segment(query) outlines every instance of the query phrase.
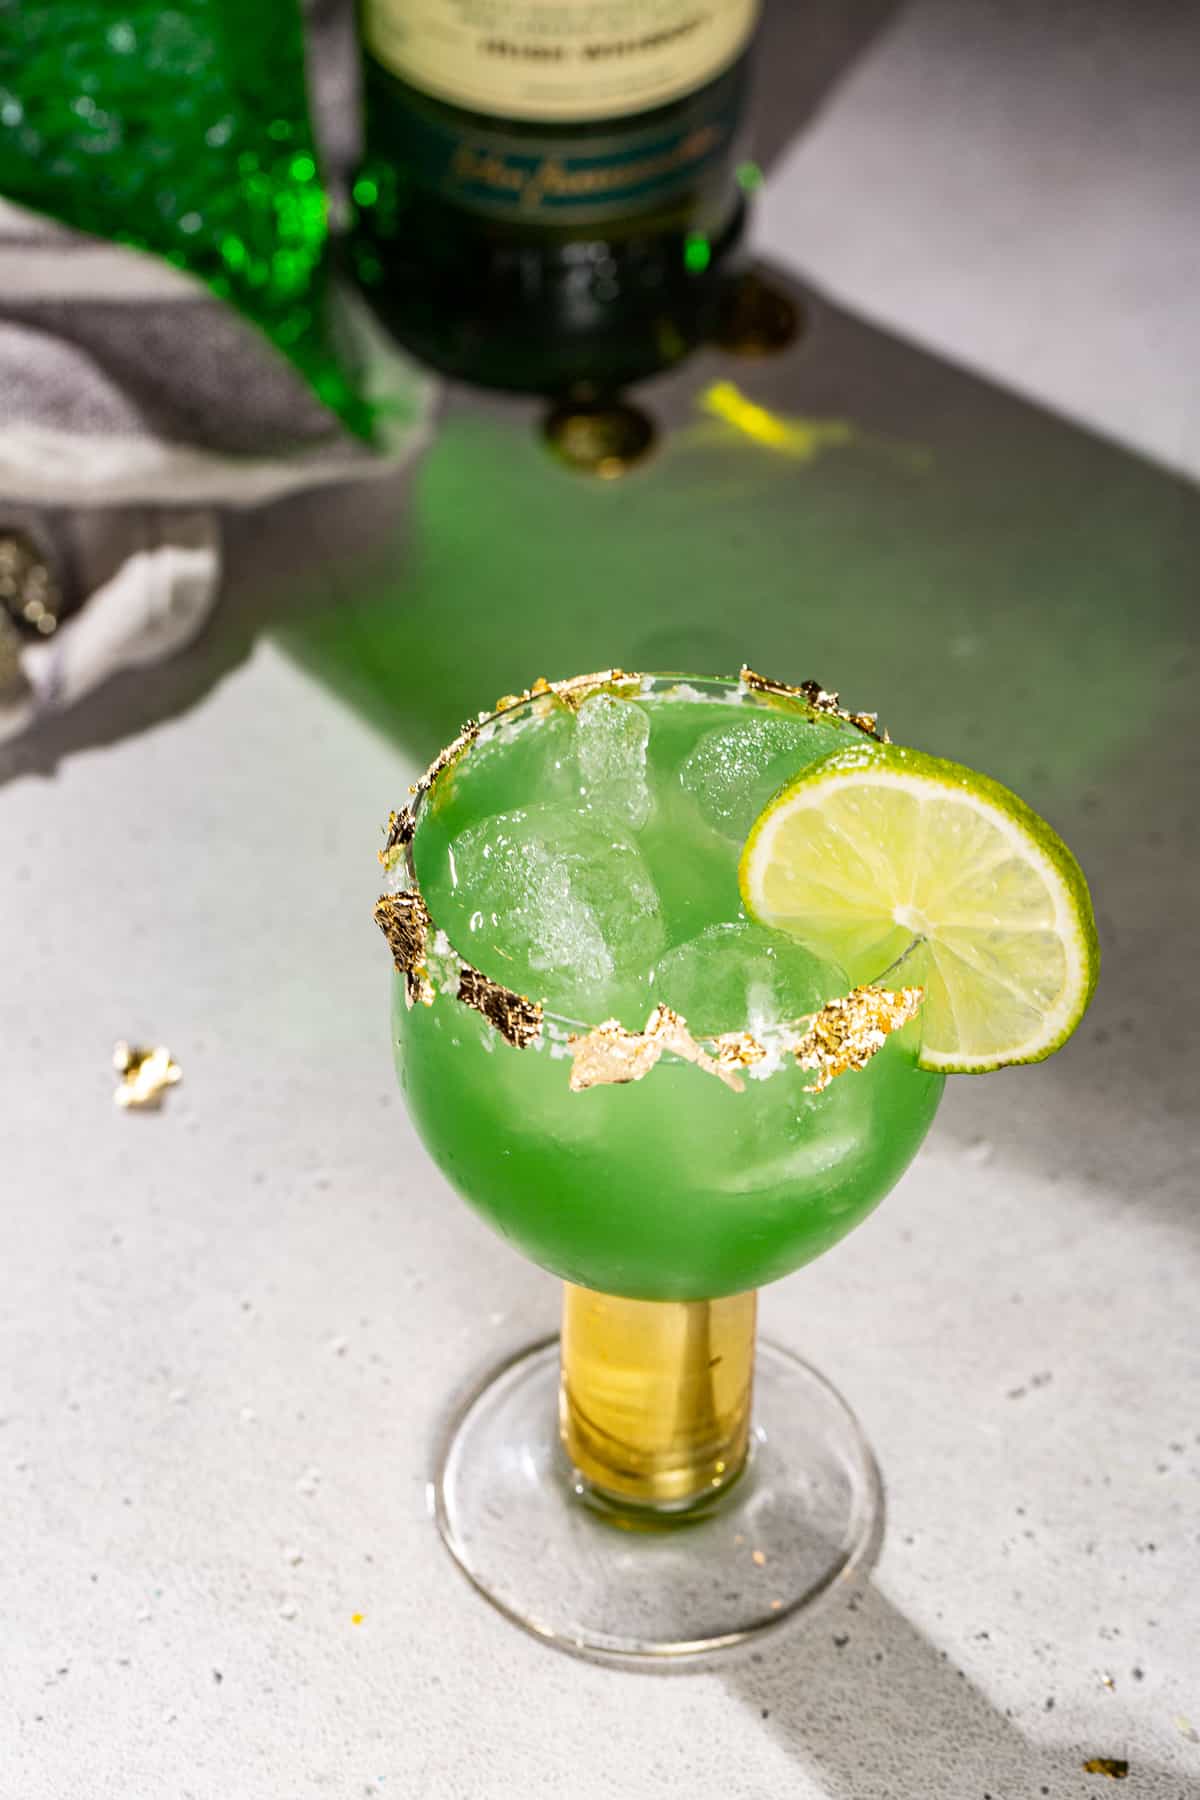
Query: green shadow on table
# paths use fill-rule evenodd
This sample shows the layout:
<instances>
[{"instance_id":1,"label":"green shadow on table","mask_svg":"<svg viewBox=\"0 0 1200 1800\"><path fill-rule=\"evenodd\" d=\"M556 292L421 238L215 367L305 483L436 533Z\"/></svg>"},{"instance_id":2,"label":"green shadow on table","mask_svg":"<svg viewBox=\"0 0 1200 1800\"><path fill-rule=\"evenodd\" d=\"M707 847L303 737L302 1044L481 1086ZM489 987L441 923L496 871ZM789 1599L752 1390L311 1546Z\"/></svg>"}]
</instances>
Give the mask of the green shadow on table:
<instances>
[{"instance_id":1,"label":"green shadow on table","mask_svg":"<svg viewBox=\"0 0 1200 1800\"><path fill-rule=\"evenodd\" d=\"M656 459L619 482L594 481L557 467L532 429L536 417L522 404L453 394L395 537L379 527L389 496L357 495L358 521L322 510L323 558L338 600L290 621L283 645L419 761L425 761L470 713L531 680L613 665L729 672L744 659L777 675L841 681L853 705L877 706L896 738L974 760L1050 805L1084 801L1142 742L1161 740L1184 713L1192 660L1200 504L1187 484L855 319L810 299L812 330L788 356L755 365L707 354L642 394L666 430ZM363 548L355 524L376 541Z\"/></svg>"},{"instance_id":2,"label":"green shadow on table","mask_svg":"<svg viewBox=\"0 0 1200 1800\"><path fill-rule=\"evenodd\" d=\"M1200 969L1200 936L1193 927L1199 759L1191 723L1200 508L1193 486L805 292L810 331L786 356L754 364L706 353L642 393L663 429L658 456L623 481L601 484L556 467L536 434L537 409L525 403L451 391L433 449L405 478L292 500L228 524L229 592L214 630L162 670L123 677L0 759L0 775L50 773L56 758L151 725L196 703L266 635L397 747L396 787L377 796L379 820L464 717L535 678L604 667L734 670L743 659L771 674L841 685L853 706L878 709L894 736L969 762L1008 782L1064 832L1092 881L1106 961L1096 1002L1077 1038L1045 1068L951 1083L938 1127L965 1140L984 1136L1029 1166L1083 1179L1106 1207L1149 1206L1184 1225L1200 1220L1175 1178L1194 1154L1186 1045ZM1151 1188L1143 1171L1150 1159L1168 1183Z\"/></svg>"},{"instance_id":3,"label":"green shadow on table","mask_svg":"<svg viewBox=\"0 0 1200 1800\"><path fill-rule=\"evenodd\" d=\"M1200 542L1200 502L1193 486L805 293L811 330L792 352L770 362L742 363L708 353L643 394L665 431L657 458L621 482L599 483L556 466L536 434L536 411L523 404L450 393L438 438L389 526L386 496L352 496L344 513L291 509L256 560L264 570L293 533L290 611L276 641L404 752L395 792L378 795L381 822L412 775L470 714L534 679L612 666L730 672L744 660L769 674L841 686L852 706L877 709L895 737L976 765L1008 783L1050 818L1077 851L1093 886L1106 962L1096 1003L1076 1040L1045 1068L951 1083L940 1129L1001 1142L1007 1155L1086 1181L1113 1207L1147 1204L1194 1222L1176 1188L1147 1190L1144 1148L1153 1136L1157 1168L1182 1169L1191 1152L1185 995L1200 979L1193 911L1199 760L1189 722ZM315 601L314 553L325 585Z\"/></svg>"}]
</instances>

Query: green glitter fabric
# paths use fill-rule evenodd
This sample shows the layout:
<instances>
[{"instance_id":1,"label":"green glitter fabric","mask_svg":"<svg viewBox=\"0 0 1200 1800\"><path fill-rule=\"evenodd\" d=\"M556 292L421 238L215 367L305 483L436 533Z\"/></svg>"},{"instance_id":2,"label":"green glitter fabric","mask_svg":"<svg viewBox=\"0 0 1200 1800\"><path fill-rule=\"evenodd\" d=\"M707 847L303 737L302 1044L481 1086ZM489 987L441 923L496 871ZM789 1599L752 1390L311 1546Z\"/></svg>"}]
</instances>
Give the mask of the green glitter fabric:
<instances>
[{"instance_id":1,"label":"green glitter fabric","mask_svg":"<svg viewBox=\"0 0 1200 1800\"><path fill-rule=\"evenodd\" d=\"M81 230L161 255L201 280L259 327L302 373L322 401L360 438L371 437L371 412L337 358L330 325L327 209L308 115L302 29L297 0L177 0L173 6L113 4L100 0L0 0L0 194Z\"/></svg>"}]
</instances>

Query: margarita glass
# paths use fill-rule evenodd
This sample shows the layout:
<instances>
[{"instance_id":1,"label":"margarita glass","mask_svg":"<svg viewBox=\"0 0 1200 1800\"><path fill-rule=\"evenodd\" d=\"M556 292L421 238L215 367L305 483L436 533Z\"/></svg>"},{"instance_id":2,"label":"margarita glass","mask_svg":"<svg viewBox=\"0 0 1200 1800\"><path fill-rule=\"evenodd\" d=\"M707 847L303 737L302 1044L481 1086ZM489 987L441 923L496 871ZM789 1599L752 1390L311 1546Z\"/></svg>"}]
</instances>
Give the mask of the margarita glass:
<instances>
[{"instance_id":1,"label":"margarita glass","mask_svg":"<svg viewBox=\"0 0 1200 1800\"><path fill-rule=\"evenodd\" d=\"M431 1157L454 1186L508 1241L565 1282L562 1339L536 1345L490 1377L453 1420L439 1454L435 1512L446 1543L472 1580L512 1618L569 1649L635 1659L696 1655L738 1642L795 1612L870 1549L880 1522L879 1476L850 1411L819 1375L782 1349L755 1343L755 1290L820 1255L863 1219L903 1174L933 1119L944 1078L917 1067L919 990L903 988L904 956L854 1017L849 1056L838 1027L852 984L842 968L787 936L748 922L737 889L739 847L773 792L801 768L874 734L874 720L843 714L818 690L787 690L744 673L741 680L603 675L510 697L440 756L388 832L389 889L377 911L397 960L393 1022L398 1073L412 1119Z\"/></svg>"}]
</instances>

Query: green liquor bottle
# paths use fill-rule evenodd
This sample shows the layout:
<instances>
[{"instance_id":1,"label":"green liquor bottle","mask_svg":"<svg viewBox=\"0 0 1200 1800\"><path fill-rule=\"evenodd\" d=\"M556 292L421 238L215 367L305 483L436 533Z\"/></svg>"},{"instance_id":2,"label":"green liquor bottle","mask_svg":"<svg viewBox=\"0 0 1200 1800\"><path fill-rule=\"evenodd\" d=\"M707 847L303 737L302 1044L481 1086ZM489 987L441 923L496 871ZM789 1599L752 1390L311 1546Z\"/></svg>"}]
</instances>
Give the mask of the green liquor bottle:
<instances>
[{"instance_id":1,"label":"green liquor bottle","mask_svg":"<svg viewBox=\"0 0 1200 1800\"><path fill-rule=\"evenodd\" d=\"M437 367L487 385L550 394L587 390L603 394L680 360L705 335L714 318L720 269L740 236L745 204L735 176L757 0L433 0L360 0L365 62L365 154L354 185L357 225L350 244L359 279L393 333Z\"/></svg>"}]
</instances>

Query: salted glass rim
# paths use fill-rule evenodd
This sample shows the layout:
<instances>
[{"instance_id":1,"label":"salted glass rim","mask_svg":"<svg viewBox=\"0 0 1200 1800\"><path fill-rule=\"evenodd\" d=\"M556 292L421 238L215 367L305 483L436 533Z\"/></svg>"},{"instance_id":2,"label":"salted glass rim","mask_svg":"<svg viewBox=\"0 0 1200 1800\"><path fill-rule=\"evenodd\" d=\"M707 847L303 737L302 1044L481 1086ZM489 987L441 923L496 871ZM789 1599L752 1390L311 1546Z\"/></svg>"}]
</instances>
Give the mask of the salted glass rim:
<instances>
[{"instance_id":1,"label":"salted glass rim","mask_svg":"<svg viewBox=\"0 0 1200 1800\"><path fill-rule=\"evenodd\" d=\"M806 1061L797 1043L811 1039L815 1023L874 994L902 1004L875 1010L867 1031L877 1037L861 1061L851 1061L846 1067L864 1067L892 1030L914 1017L924 994L921 988L904 988L896 995L878 985L901 969L922 941L918 936L887 968L845 997L829 1001L819 1012L765 1026L746 1020L724 1032L692 1036L667 1002L658 1002L645 1032L631 1031L614 1019L589 1024L511 989L462 956L427 910L416 865L415 836L439 782L480 744L545 708L563 706L576 713L585 700L604 692L626 700L652 699L668 703L719 697L733 707L756 706L812 721L840 721L851 745L861 734L888 743L875 715L844 710L836 694L811 681L798 686L768 679L743 666L738 676L699 675L684 671L633 673L617 669L551 682L541 681L519 694L503 696L492 710L469 720L412 787L409 805L391 815L381 861L394 877L398 864L404 879L376 905L376 917L393 951L408 1006L453 998L475 1009L516 1048L586 1046L607 1035L607 1052L623 1047L626 1063L637 1064L637 1043L654 1045L653 1060L699 1062L740 1090L738 1069L760 1080L795 1061L803 1067L825 1069L822 1046L809 1044L814 1060ZM399 907L415 922L417 942L398 952L396 935L389 925ZM435 987L428 961L457 968L457 985ZM643 1072L623 1073L618 1055L614 1072L596 1074L596 1082L637 1080ZM821 1076L817 1091L832 1077Z\"/></svg>"}]
</instances>

